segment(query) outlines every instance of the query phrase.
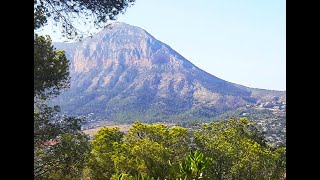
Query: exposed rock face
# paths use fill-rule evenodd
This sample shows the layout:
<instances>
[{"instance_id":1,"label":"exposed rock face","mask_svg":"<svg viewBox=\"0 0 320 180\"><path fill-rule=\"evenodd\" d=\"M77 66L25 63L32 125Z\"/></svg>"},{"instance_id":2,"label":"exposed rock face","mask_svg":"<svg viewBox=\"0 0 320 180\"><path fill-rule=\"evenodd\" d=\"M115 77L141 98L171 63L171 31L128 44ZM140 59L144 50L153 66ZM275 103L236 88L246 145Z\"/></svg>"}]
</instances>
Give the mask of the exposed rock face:
<instances>
[{"instance_id":1,"label":"exposed rock face","mask_svg":"<svg viewBox=\"0 0 320 180\"><path fill-rule=\"evenodd\" d=\"M91 38L87 38L83 42L70 44L62 43L55 43L56 49L67 49L67 55L70 59L71 84L71 88L53 101L60 104L63 111L71 115L85 115L93 112L97 118L114 120L118 118L127 119L148 119L161 120L161 118L178 117L182 119L193 116L211 118L225 111L249 104L256 103L261 97L257 95L254 97L250 88L238 85L225 81L205 72L194 65L167 45L157 40L143 29L123 23L114 23L111 27L103 30ZM274 96L285 95L285 92L278 92Z\"/></svg>"}]
</instances>

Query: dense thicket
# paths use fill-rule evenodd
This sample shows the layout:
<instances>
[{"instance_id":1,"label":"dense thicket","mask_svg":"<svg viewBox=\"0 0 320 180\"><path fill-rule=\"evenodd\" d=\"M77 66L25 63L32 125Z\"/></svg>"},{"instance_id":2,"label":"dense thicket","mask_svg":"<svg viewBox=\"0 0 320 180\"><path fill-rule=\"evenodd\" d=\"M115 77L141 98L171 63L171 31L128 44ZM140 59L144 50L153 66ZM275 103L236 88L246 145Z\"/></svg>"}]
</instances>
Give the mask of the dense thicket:
<instances>
[{"instance_id":1,"label":"dense thicket","mask_svg":"<svg viewBox=\"0 0 320 180\"><path fill-rule=\"evenodd\" d=\"M221 180L244 179L248 180L252 179L273 179L277 180L285 178L286 162L286 147L273 147L267 144L264 138L257 129L249 120L243 118L238 120L232 119L228 121L214 122L190 129L183 128L178 126L169 127L158 124L154 125L144 124L138 122L134 123L127 134L122 133L116 128L109 129L104 127L95 135L91 143L92 147L86 176L95 179L184 179L188 180L195 179Z\"/></svg>"}]
</instances>

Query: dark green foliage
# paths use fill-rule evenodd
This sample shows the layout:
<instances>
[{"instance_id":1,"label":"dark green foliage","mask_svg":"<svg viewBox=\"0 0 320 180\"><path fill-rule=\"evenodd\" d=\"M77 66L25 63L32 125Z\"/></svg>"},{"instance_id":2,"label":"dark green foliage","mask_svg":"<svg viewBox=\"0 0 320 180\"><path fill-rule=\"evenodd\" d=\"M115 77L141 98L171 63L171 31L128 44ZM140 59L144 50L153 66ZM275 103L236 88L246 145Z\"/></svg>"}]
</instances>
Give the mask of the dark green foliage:
<instances>
[{"instance_id":1,"label":"dark green foliage","mask_svg":"<svg viewBox=\"0 0 320 180\"><path fill-rule=\"evenodd\" d=\"M83 134L77 134L63 133L58 139L59 143L56 144L53 149L53 157L50 157L50 159L55 159L56 165L49 170L47 174L49 177L49 179L71 179L69 180L80 179L82 176L82 171L85 166L90 152L90 148L88 140L89 140L87 136Z\"/></svg>"},{"instance_id":2,"label":"dark green foliage","mask_svg":"<svg viewBox=\"0 0 320 180\"><path fill-rule=\"evenodd\" d=\"M49 107L43 104L34 110L34 146L36 147L40 146L45 142L55 138L59 133L59 129L53 124L52 125L53 118L57 111L58 111L58 107Z\"/></svg>"},{"instance_id":3,"label":"dark green foliage","mask_svg":"<svg viewBox=\"0 0 320 180\"><path fill-rule=\"evenodd\" d=\"M68 61L65 56L65 52L63 51L55 50L51 44L51 40L49 36L43 37L45 36L39 36L35 35L34 40L34 98L46 99L59 94L62 89L69 87L69 70L68 72L69 65Z\"/></svg>"},{"instance_id":4,"label":"dark green foliage","mask_svg":"<svg viewBox=\"0 0 320 180\"><path fill-rule=\"evenodd\" d=\"M82 134L72 134L66 133L61 135L55 140L47 141L45 147L35 147L34 153L34 175L35 179L79 179L82 175L82 171L86 164L90 149L87 136Z\"/></svg>"},{"instance_id":5,"label":"dark green foliage","mask_svg":"<svg viewBox=\"0 0 320 180\"><path fill-rule=\"evenodd\" d=\"M34 0L34 30L35 30L43 26L47 23L47 16L46 18L47 11L46 13L47 9L45 7L40 4L37 4L38 1L36 0Z\"/></svg>"},{"instance_id":6,"label":"dark green foliage","mask_svg":"<svg viewBox=\"0 0 320 180\"><path fill-rule=\"evenodd\" d=\"M34 36L34 131L34 179L80 179L87 160L90 149L88 137L81 132L81 126L83 119L71 117L61 117L56 113L60 111L58 106L51 107L46 104L47 100L61 93L62 90L69 87L70 83L69 70L69 62L65 55L65 51L53 49L51 40L49 36L38 36L35 31ZM134 2L134 0L115 0L105 1L93 0L89 1L85 0L34 0L34 30L41 28L47 23L48 18L52 18L56 23L55 25L60 26L62 35L68 38L81 38L83 34L79 34L79 30L74 27L73 23L75 19L84 16L91 19L95 27L101 27L106 24L108 20L114 20L119 13L123 13L128 6Z\"/></svg>"},{"instance_id":7,"label":"dark green foliage","mask_svg":"<svg viewBox=\"0 0 320 180\"><path fill-rule=\"evenodd\" d=\"M54 140L55 140L62 134L68 133L75 134L81 134L81 126L84 121L84 119L77 118L73 117L66 117L58 115L59 110L59 106L50 107L45 104L37 104L34 109L34 146L39 148L49 141Z\"/></svg>"},{"instance_id":8,"label":"dark green foliage","mask_svg":"<svg viewBox=\"0 0 320 180\"><path fill-rule=\"evenodd\" d=\"M35 179L76 179L82 176L82 171L87 161L87 157L90 150L88 139L88 137L81 132L81 127L82 119L71 117L64 117L58 116L57 112L59 111L59 107L50 107L45 104L38 104L35 106L34 117L34 175Z\"/></svg>"}]
</instances>

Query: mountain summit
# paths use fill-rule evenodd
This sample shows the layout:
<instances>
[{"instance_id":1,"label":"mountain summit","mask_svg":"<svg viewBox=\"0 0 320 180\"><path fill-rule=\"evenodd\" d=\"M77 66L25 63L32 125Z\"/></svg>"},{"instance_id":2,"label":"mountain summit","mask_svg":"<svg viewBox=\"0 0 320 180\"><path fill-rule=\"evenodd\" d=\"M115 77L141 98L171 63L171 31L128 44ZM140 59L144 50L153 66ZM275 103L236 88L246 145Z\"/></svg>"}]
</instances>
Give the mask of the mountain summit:
<instances>
[{"instance_id":1,"label":"mountain summit","mask_svg":"<svg viewBox=\"0 0 320 180\"><path fill-rule=\"evenodd\" d=\"M98 119L115 120L119 119L126 120L148 120L161 121L167 118L186 120L190 118L212 118L227 111L247 105L251 105L270 100L285 101L285 92L254 89L231 83L216 77L200 69L174 50L169 46L156 39L146 31L138 27L117 22L93 36L77 43L54 43L55 48L67 50L67 56L70 60L71 88L52 101L56 104L61 105L62 112L72 115L83 115L92 114Z\"/></svg>"}]
</instances>

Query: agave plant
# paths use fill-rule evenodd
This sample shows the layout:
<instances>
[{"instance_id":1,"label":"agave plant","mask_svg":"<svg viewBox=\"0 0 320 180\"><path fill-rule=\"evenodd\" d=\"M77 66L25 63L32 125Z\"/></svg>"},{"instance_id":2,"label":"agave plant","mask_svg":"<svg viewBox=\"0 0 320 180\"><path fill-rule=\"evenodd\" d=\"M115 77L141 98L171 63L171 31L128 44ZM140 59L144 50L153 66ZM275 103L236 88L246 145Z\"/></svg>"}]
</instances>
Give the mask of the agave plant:
<instances>
[{"instance_id":1,"label":"agave plant","mask_svg":"<svg viewBox=\"0 0 320 180\"><path fill-rule=\"evenodd\" d=\"M209 158L207 157L201 152L197 150L194 153L190 152L186 158L185 161L179 164L180 168L180 179L178 180L194 180L203 179L203 173L207 166Z\"/></svg>"}]
</instances>

